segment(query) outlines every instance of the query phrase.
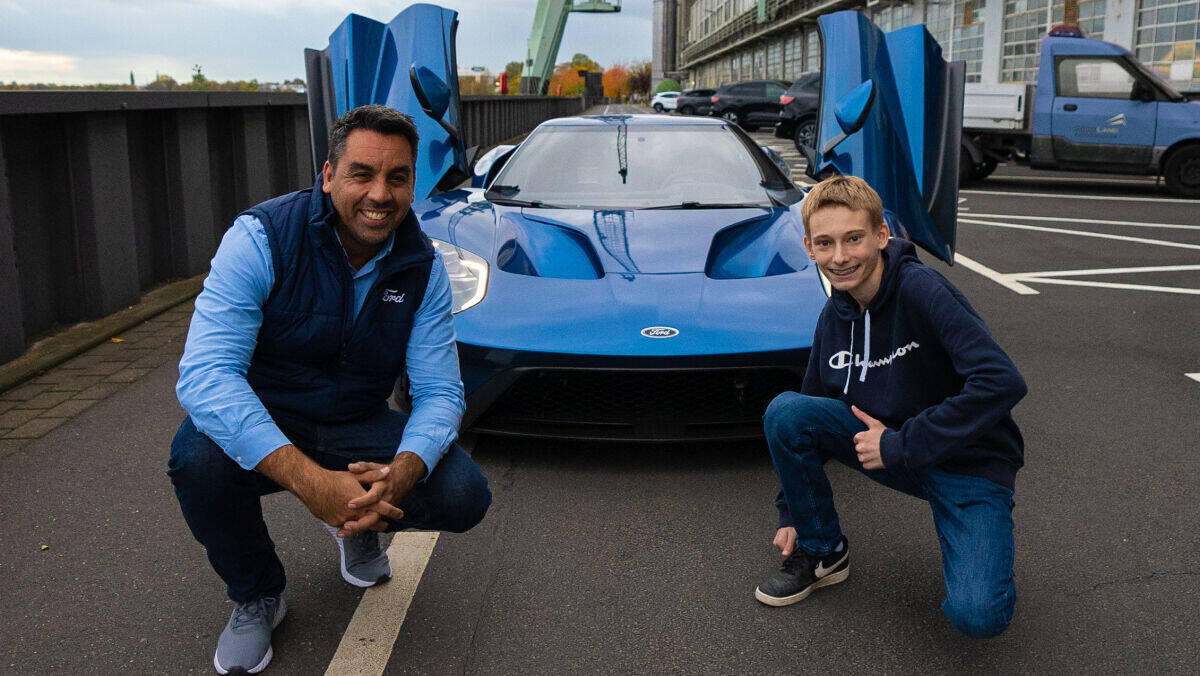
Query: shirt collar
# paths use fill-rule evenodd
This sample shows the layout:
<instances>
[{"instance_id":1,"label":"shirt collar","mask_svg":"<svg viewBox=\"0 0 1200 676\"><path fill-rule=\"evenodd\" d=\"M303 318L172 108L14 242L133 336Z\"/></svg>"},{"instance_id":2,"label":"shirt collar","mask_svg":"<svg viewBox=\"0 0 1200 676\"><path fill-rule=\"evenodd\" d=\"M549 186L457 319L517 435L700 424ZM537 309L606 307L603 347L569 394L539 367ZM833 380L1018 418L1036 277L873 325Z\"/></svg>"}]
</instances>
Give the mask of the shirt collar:
<instances>
[{"instance_id":1,"label":"shirt collar","mask_svg":"<svg viewBox=\"0 0 1200 676\"><path fill-rule=\"evenodd\" d=\"M356 279L373 272L379 261L391 253L393 246L396 232L392 231L378 253L364 264L360 269L354 270L347 260L347 265L350 269L352 273L352 277ZM336 228L333 229L340 246L341 240ZM346 251L342 248L343 256Z\"/></svg>"}]
</instances>

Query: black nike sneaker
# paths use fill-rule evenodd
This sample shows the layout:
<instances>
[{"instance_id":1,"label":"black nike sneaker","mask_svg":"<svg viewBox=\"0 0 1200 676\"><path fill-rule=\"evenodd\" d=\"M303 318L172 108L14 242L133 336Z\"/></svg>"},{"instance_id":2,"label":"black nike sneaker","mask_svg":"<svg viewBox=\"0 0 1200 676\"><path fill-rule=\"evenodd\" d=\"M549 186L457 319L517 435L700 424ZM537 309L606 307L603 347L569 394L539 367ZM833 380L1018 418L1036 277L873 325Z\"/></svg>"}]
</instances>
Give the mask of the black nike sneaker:
<instances>
[{"instance_id":1,"label":"black nike sneaker","mask_svg":"<svg viewBox=\"0 0 1200 676\"><path fill-rule=\"evenodd\" d=\"M756 589L755 596L762 603L773 606L784 606L804 600L814 589L843 582L850 575L848 542L843 535L841 542L842 551L835 551L823 557L809 555L798 547L785 559L780 569L771 573Z\"/></svg>"}]
</instances>

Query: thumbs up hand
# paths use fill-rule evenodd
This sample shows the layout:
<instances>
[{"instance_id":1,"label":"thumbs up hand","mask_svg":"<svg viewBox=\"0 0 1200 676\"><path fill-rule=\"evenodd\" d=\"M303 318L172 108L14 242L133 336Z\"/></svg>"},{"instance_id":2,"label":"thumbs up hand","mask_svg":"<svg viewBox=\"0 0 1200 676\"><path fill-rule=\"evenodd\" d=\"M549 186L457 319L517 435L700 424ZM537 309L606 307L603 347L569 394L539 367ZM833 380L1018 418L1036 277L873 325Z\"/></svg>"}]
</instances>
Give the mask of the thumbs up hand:
<instances>
[{"instance_id":1,"label":"thumbs up hand","mask_svg":"<svg viewBox=\"0 0 1200 676\"><path fill-rule=\"evenodd\" d=\"M857 433L854 437L855 449L859 461L865 469L871 470L884 468L880 453L880 441L882 433L887 429L884 424L856 407L852 406L852 412L859 420L867 426L867 430Z\"/></svg>"}]
</instances>

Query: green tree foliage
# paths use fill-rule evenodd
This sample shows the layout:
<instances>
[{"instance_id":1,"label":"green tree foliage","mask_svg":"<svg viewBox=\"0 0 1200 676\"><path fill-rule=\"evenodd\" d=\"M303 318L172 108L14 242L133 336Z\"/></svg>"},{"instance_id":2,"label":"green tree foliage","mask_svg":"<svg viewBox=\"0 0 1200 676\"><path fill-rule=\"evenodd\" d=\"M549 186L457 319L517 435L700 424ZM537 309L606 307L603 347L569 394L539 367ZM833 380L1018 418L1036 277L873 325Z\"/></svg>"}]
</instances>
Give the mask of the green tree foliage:
<instances>
[{"instance_id":1,"label":"green tree foliage","mask_svg":"<svg viewBox=\"0 0 1200 676\"><path fill-rule=\"evenodd\" d=\"M487 76L471 75L458 77L459 92L461 96L482 95L496 95L495 76Z\"/></svg>"},{"instance_id":2,"label":"green tree foliage","mask_svg":"<svg viewBox=\"0 0 1200 676\"><path fill-rule=\"evenodd\" d=\"M176 89L180 86L178 84L170 75L160 74L154 81L146 85L144 89L154 91L168 91Z\"/></svg>"},{"instance_id":3,"label":"green tree foliage","mask_svg":"<svg viewBox=\"0 0 1200 676\"><path fill-rule=\"evenodd\" d=\"M571 58L570 67L574 70L586 70L590 72L600 72L603 70L602 66L589 58L586 54L581 53L577 53Z\"/></svg>"},{"instance_id":4,"label":"green tree foliage","mask_svg":"<svg viewBox=\"0 0 1200 676\"><path fill-rule=\"evenodd\" d=\"M655 90L655 93L674 91L681 91L680 83L674 79L670 78L666 78L661 81Z\"/></svg>"},{"instance_id":5,"label":"green tree foliage","mask_svg":"<svg viewBox=\"0 0 1200 676\"><path fill-rule=\"evenodd\" d=\"M506 64L504 71L507 74L508 94L516 94L519 90L519 86L521 78L521 72L523 68L523 63L519 61L514 61Z\"/></svg>"}]
</instances>

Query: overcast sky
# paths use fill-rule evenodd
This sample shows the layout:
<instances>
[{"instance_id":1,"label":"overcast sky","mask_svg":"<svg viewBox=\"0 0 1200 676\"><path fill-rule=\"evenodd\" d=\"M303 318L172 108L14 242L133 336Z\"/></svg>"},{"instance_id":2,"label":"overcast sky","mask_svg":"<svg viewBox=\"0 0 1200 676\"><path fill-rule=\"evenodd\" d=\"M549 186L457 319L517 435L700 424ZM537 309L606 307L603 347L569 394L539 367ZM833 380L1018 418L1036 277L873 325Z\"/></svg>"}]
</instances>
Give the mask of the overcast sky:
<instances>
[{"instance_id":1,"label":"overcast sky","mask_svg":"<svg viewBox=\"0 0 1200 676\"><path fill-rule=\"evenodd\" d=\"M159 72L181 81L190 79L193 65L199 63L208 79L278 81L304 76L303 48L326 48L330 34L350 11L385 22L413 2L393 0L0 0L0 82L51 82L64 84L128 82L131 70L138 84L146 84ZM457 45L459 67L484 66L498 72L509 61L523 61L537 0L446 0L437 4L460 11ZM651 50L651 0L625 0L620 14L571 14L558 58L559 62L580 51L603 65L649 59Z\"/></svg>"}]
</instances>

